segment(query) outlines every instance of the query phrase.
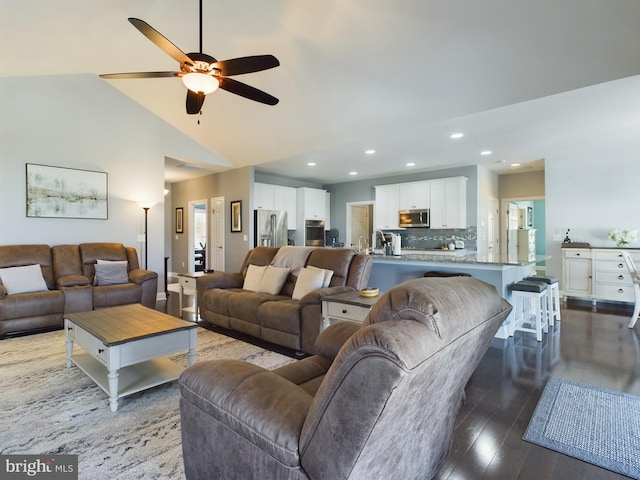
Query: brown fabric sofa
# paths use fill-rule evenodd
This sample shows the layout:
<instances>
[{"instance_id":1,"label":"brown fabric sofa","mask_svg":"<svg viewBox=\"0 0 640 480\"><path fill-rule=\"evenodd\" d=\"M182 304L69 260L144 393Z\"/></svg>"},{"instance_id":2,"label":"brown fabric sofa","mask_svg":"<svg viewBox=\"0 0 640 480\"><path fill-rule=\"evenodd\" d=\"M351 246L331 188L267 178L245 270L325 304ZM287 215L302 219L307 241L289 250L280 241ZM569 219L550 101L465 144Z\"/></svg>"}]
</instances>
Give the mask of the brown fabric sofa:
<instances>
[{"instance_id":1,"label":"brown fabric sofa","mask_svg":"<svg viewBox=\"0 0 640 480\"><path fill-rule=\"evenodd\" d=\"M259 246L248 252L238 273L217 272L197 278L198 305L201 318L214 325L241 332L281 346L310 354L314 354L314 343L322 328L321 297L366 287L372 267L372 258L366 255L356 254L353 250L345 248L311 248L303 266L310 266L333 271L329 287L315 289L298 300L292 298L297 279L295 272L289 274L281 290L275 295L244 290L243 286L249 265L265 266L271 264L280 248L275 247L265 247ZM291 249L305 247L281 247Z\"/></svg>"},{"instance_id":2,"label":"brown fabric sofa","mask_svg":"<svg viewBox=\"0 0 640 480\"><path fill-rule=\"evenodd\" d=\"M51 247L47 245L12 245L0 246L0 268L16 267L36 264L40 266L48 291L8 294L0 278L0 338L12 334L46 330L62 327L64 313L90 310L97 308L127 304L138 303L154 309L157 292L157 273L140 269L136 249L117 243L87 243L76 245L62 245ZM97 285L95 281L95 263L99 260L126 262L127 280L122 283L110 285Z\"/></svg>"},{"instance_id":3,"label":"brown fabric sofa","mask_svg":"<svg viewBox=\"0 0 640 480\"><path fill-rule=\"evenodd\" d=\"M381 296L362 325L351 322L335 323L321 333L316 342L317 354L272 371L239 360L217 360L197 363L185 370L179 378L182 445L186 478L190 480L214 478L251 480L352 479L428 479L434 476L450 451L456 417L464 400L464 387L488 348L495 333L512 308L500 297L492 285L470 277L447 278L421 278L400 284Z\"/></svg>"}]
</instances>

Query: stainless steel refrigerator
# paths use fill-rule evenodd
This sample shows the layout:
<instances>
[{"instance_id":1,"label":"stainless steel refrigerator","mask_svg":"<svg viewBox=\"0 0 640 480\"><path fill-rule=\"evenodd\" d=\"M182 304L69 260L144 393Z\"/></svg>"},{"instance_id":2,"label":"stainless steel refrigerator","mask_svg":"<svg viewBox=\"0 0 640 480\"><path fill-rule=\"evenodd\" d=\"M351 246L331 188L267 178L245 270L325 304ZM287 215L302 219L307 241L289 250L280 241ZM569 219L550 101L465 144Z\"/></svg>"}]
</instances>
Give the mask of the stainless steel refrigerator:
<instances>
[{"instance_id":1,"label":"stainless steel refrigerator","mask_svg":"<svg viewBox=\"0 0 640 480\"><path fill-rule=\"evenodd\" d=\"M254 246L273 246L275 247L286 246L288 242L287 231L287 212L259 209L254 211L254 233Z\"/></svg>"}]
</instances>

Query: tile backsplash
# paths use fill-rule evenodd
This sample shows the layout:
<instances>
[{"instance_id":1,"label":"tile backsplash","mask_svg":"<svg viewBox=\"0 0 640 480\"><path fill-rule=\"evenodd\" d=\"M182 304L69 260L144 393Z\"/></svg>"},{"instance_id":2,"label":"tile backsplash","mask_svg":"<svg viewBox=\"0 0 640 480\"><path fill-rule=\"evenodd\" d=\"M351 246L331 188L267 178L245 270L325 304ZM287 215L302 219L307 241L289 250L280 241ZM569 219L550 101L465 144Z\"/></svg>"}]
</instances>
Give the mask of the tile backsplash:
<instances>
[{"instance_id":1,"label":"tile backsplash","mask_svg":"<svg viewBox=\"0 0 640 480\"><path fill-rule=\"evenodd\" d=\"M439 248L444 244L450 243L452 239L464 241L466 250L476 250L477 234L476 226L465 229L440 229L414 228L403 230L399 230L385 231L385 233L393 233L400 234L402 248L417 249L428 249Z\"/></svg>"}]
</instances>

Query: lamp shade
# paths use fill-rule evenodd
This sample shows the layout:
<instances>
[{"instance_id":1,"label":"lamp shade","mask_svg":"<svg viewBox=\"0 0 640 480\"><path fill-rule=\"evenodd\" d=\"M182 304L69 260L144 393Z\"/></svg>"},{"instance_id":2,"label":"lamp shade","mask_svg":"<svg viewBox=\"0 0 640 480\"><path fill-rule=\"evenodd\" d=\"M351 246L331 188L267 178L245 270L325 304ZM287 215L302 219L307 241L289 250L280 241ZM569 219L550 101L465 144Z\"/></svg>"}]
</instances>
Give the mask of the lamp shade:
<instances>
[{"instance_id":1,"label":"lamp shade","mask_svg":"<svg viewBox=\"0 0 640 480\"><path fill-rule=\"evenodd\" d=\"M136 202L141 208L145 209L150 209L158 202L152 201L148 201L142 200Z\"/></svg>"},{"instance_id":2,"label":"lamp shade","mask_svg":"<svg viewBox=\"0 0 640 480\"><path fill-rule=\"evenodd\" d=\"M194 72L182 76L182 80L185 86L194 93L202 93L206 95L215 91L219 86L218 79L213 76L207 74Z\"/></svg>"}]
</instances>

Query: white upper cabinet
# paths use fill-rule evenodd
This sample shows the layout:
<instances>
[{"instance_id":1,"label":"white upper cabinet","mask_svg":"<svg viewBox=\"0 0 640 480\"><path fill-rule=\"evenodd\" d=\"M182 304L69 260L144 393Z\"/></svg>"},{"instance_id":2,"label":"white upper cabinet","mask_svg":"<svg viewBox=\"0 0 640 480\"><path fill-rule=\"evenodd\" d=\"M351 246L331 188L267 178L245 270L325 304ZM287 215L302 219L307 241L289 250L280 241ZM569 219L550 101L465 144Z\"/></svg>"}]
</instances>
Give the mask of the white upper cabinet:
<instances>
[{"instance_id":1,"label":"white upper cabinet","mask_svg":"<svg viewBox=\"0 0 640 480\"><path fill-rule=\"evenodd\" d=\"M254 209L274 210L287 212L287 216L288 230L296 230L297 223L296 218L297 214L296 189L291 187L260 183L254 183Z\"/></svg>"},{"instance_id":2,"label":"white upper cabinet","mask_svg":"<svg viewBox=\"0 0 640 480\"><path fill-rule=\"evenodd\" d=\"M275 189L275 185L270 184L258 183L254 183L254 208L257 209L271 210L275 210L274 195Z\"/></svg>"},{"instance_id":3,"label":"white upper cabinet","mask_svg":"<svg viewBox=\"0 0 640 480\"><path fill-rule=\"evenodd\" d=\"M302 187L297 189L297 197L299 209L302 209L302 213L301 217L305 220L327 220L327 210L326 206L327 196L326 198L327 190L304 187Z\"/></svg>"},{"instance_id":4,"label":"white upper cabinet","mask_svg":"<svg viewBox=\"0 0 640 480\"><path fill-rule=\"evenodd\" d=\"M379 230L399 229L398 223L399 217L398 213L400 209L399 196L399 184L391 184L387 185L375 186L374 226L374 229Z\"/></svg>"},{"instance_id":5,"label":"white upper cabinet","mask_svg":"<svg viewBox=\"0 0 640 480\"><path fill-rule=\"evenodd\" d=\"M418 181L399 184L399 210L420 209L425 209L430 208L430 181Z\"/></svg>"},{"instance_id":6,"label":"white upper cabinet","mask_svg":"<svg viewBox=\"0 0 640 480\"><path fill-rule=\"evenodd\" d=\"M430 228L437 229L466 228L466 190L467 178L463 177L453 177L430 181Z\"/></svg>"}]
</instances>

